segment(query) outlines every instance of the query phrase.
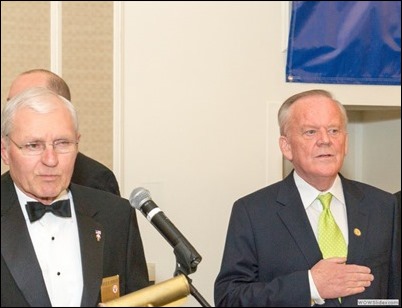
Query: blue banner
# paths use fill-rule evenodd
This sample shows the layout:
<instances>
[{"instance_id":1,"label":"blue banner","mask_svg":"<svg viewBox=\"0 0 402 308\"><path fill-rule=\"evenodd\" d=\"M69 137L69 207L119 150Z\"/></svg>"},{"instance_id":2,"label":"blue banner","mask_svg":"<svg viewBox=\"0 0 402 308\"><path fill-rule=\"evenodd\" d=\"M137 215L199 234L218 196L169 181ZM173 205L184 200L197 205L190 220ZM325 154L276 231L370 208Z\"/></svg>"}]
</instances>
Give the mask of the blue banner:
<instances>
[{"instance_id":1,"label":"blue banner","mask_svg":"<svg viewBox=\"0 0 402 308\"><path fill-rule=\"evenodd\" d=\"M292 1L292 12L289 36L286 72L286 82L316 83L349 84L401 85L401 1Z\"/></svg>"}]
</instances>

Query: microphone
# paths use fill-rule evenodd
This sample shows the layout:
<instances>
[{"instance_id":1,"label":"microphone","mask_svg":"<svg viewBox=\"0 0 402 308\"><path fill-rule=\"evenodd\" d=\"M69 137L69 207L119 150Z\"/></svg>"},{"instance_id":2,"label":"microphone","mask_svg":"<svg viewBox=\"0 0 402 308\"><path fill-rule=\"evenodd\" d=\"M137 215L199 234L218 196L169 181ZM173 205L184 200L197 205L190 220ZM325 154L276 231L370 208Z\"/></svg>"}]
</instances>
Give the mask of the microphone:
<instances>
[{"instance_id":1,"label":"microphone","mask_svg":"<svg viewBox=\"0 0 402 308\"><path fill-rule=\"evenodd\" d=\"M149 191L141 187L133 189L129 199L131 206L142 212L147 219L155 227L174 249L174 252L176 256L177 266L178 266L177 271L182 272L185 274L189 274L195 272L199 263L201 262L202 258L196 250L166 216L154 202L151 197Z\"/></svg>"}]
</instances>

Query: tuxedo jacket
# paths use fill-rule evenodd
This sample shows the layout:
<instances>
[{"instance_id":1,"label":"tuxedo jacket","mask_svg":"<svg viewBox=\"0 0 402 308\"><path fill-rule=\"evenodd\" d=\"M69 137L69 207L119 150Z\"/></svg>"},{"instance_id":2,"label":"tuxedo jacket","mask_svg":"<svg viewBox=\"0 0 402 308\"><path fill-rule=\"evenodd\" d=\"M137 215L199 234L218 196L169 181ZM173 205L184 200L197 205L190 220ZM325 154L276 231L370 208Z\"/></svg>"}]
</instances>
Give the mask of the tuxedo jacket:
<instances>
[{"instance_id":1,"label":"tuxedo jacket","mask_svg":"<svg viewBox=\"0 0 402 308\"><path fill-rule=\"evenodd\" d=\"M70 189L72 194L77 220L80 244L84 285L81 306L96 306L100 301L100 291L102 278L119 275L120 279L120 296L140 289L149 285L147 268L135 210L130 205L128 201L113 194L99 190L78 185L71 184ZM8 172L1 176L1 306L8 307L14 306L23 307L34 306L49 307L51 304L42 274L12 180ZM95 238L99 230L101 237L99 241Z\"/></svg>"},{"instance_id":2,"label":"tuxedo jacket","mask_svg":"<svg viewBox=\"0 0 402 308\"><path fill-rule=\"evenodd\" d=\"M311 306L308 272L322 257L318 244L293 178L293 172L283 180L237 200L232 209L220 272L215 280L214 295L216 306L247 307ZM340 305L338 299L326 299L324 306L357 306L357 299L400 299L400 281L401 277L400 258L400 228L397 224L398 218L395 196L369 185L346 179L341 176L346 205L349 237L347 263L368 266L374 276L374 281L363 293L343 298Z\"/></svg>"},{"instance_id":3,"label":"tuxedo jacket","mask_svg":"<svg viewBox=\"0 0 402 308\"><path fill-rule=\"evenodd\" d=\"M393 194L396 196L397 200L397 204L398 208L399 217L401 220L401 190L400 190L397 192ZM401 225L401 221L400 220L399 225Z\"/></svg>"},{"instance_id":4,"label":"tuxedo jacket","mask_svg":"<svg viewBox=\"0 0 402 308\"><path fill-rule=\"evenodd\" d=\"M120 192L118 183L116 178L113 172L108 168L104 165L97 161L85 155L80 152L78 152L76 159L73 173L71 181L72 182L80 185L94 188L110 192L120 196Z\"/></svg>"}]
</instances>

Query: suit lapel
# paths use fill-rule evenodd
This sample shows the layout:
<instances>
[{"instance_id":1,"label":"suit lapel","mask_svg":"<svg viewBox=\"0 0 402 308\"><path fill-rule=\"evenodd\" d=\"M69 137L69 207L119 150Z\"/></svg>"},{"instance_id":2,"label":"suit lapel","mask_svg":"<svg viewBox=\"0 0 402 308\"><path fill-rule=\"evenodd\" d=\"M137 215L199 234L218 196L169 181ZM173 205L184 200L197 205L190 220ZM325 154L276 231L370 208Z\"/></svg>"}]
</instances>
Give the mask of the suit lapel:
<instances>
[{"instance_id":1,"label":"suit lapel","mask_svg":"<svg viewBox=\"0 0 402 308\"><path fill-rule=\"evenodd\" d=\"M279 190L277 201L284 206L278 213L283 222L304 256L310 268L322 258L322 255L304 207L296 186L293 179L293 173L291 173L284 181Z\"/></svg>"},{"instance_id":2,"label":"suit lapel","mask_svg":"<svg viewBox=\"0 0 402 308\"><path fill-rule=\"evenodd\" d=\"M11 274L26 300L32 306L51 306L45 283L42 274L29 233L10 177L5 182L9 187L3 191L1 205L2 203L1 236L1 248L2 254Z\"/></svg>"},{"instance_id":3,"label":"suit lapel","mask_svg":"<svg viewBox=\"0 0 402 308\"><path fill-rule=\"evenodd\" d=\"M347 262L353 264L360 264L363 257L364 245L366 238L368 226L368 214L364 206L362 206L361 202L363 195L361 191L356 189L354 185L349 181L342 177L341 176L344 193L347 212L348 228L348 234L349 238L348 251Z\"/></svg>"},{"instance_id":4,"label":"suit lapel","mask_svg":"<svg viewBox=\"0 0 402 308\"><path fill-rule=\"evenodd\" d=\"M103 227L92 218L96 213L92 205L84 201L88 199L81 198L79 190L75 190L73 184L72 186L73 196L79 232L84 286L81 304L81 306L96 306L98 303L103 274L103 258L104 240L102 234L104 234Z\"/></svg>"}]
</instances>

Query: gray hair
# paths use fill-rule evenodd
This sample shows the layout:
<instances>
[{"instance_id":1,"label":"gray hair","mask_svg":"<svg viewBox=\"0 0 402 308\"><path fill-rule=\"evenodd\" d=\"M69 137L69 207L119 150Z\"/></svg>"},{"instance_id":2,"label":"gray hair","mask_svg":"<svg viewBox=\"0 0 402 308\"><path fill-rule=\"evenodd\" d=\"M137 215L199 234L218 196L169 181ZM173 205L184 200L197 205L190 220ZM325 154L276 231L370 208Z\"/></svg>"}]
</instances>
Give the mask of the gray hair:
<instances>
[{"instance_id":1,"label":"gray hair","mask_svg":"<svg viewBox=\"0 0 402 308\"><path fill-rule=\"evenodd\" d=\"M329 92L325 90L319 89L313 89L315 90L310 90L298 93L288 98L282 105L279 110L278 115L278 121L280 130L280 134L283 136L285 135L289 125L291 117L290 107L297 101L302 98L316 96L323 96L328 98L335 102L338 106L340 111L344 127L346 128L348 121L347 112L343 105L338 101L334 99L333 95Z\"/></svg>"},{"instance_id":2,"label":"gray hair","mask_svg":"<svg viewBox=\"0 0 402 308\"><path fill-rule=\"evenodd\" d=\"M76 110L70 101L65 98L46 88L38 87L33 87L22 92L15 96L7 102L1 113L1 136L2 138L10 134L13 128L13 123L14 117L17 111L23 108L29 108L35 112L45 114L51 112L55 108L53 103L45 98L52 96L57 97L60 102L65 106L71 115L76 132L78 132L78 118Z\"/></svg>"}]
</instances>

